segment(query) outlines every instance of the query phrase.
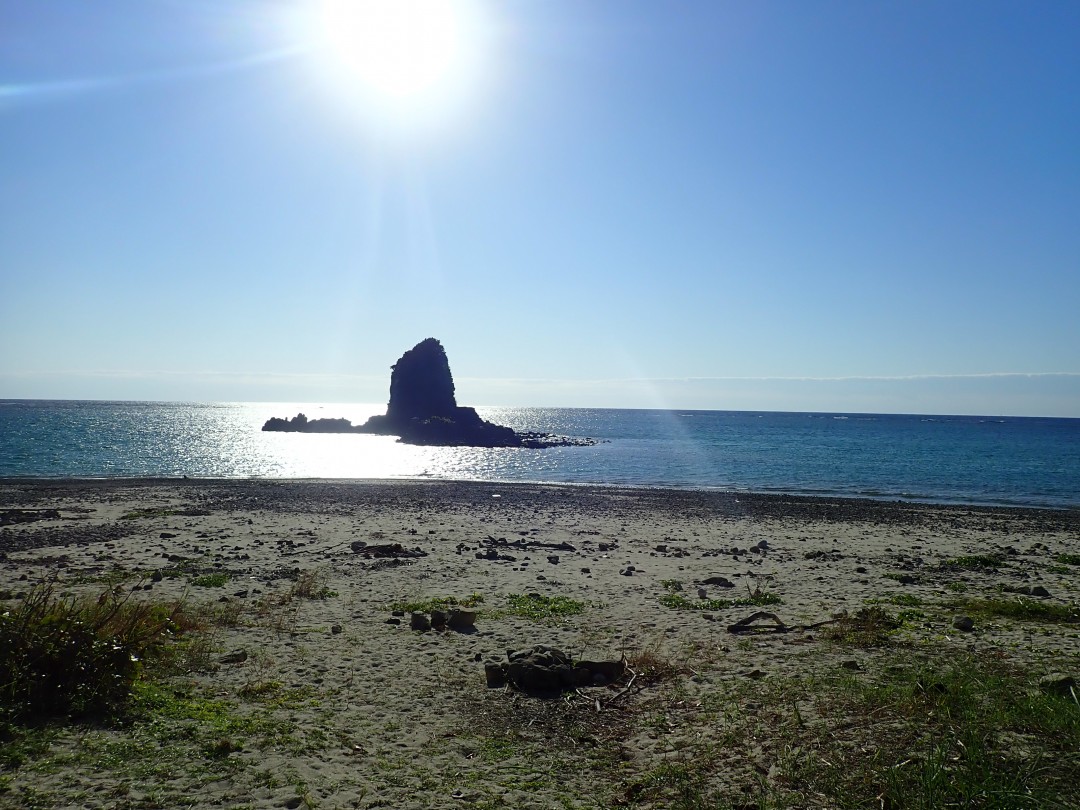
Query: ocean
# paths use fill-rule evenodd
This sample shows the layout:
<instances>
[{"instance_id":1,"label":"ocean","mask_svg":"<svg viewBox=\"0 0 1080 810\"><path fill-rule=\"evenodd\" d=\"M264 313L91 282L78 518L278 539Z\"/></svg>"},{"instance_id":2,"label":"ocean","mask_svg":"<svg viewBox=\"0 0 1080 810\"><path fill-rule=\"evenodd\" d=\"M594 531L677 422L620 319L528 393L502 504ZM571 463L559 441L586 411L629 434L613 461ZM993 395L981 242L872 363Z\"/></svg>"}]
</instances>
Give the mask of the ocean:
<instances>
[{"instance_id":1,"label":"ocean","mask_svg":"<svg viewBox=\"0 0 1080 810\"><path fill-rule=\"evenodd\" d=\"M160 477L231 478L445 479L688 488L895 499L941 503L1080 508L1080 419L998 417L552 408L477 408L483 418L515 428L599 439L595 446L537 450L415 447L398 443L393 437L261 432L261 425L271 416L345 417L358 425L385 405L296 403L192 403L0 400L0 476L43 478Z\"/></svg>"}]
</instances>

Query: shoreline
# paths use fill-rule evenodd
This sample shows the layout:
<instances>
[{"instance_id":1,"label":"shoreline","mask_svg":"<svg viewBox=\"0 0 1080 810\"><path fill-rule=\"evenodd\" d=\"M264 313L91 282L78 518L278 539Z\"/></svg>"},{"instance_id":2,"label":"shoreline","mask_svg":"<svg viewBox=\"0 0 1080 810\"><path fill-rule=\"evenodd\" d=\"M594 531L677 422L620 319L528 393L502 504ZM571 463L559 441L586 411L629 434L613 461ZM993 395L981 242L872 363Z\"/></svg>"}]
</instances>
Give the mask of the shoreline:
<instances>
[{"instance_id":1,"label":"shoreline","mask_svg":"<svg viewBox=\"0 0 1080 810\"><path fill-rule=\"evenodd\" d=\"M792 739L810 751L836 744L828 720L848 691L900 672L967 661L1004 662L1037 691L1039 678L1063 671L1080 675L1080 511L975 507L691 490L432 480L351 481L324 479L6 479L0 479L0 513L21 520L0 527L0 587L10 611L37 585L91 599L116 587L131 600L183 605L211 619L196 660L159 681L171 708L125 726L58 728L31 764L0 774L0 806L165 807L462 807L665 807L679 795L662 792L675 765L701 774L702 806L753 806L761 791L803 807L827 787L790 766ZM485 664L537 645L554 647L580 659L629 661L638 677L548 700L485 684ZM476 602L475 626L464 631L412 630L410 614L448 598ZM859 615L888 617L871 642L829 636L830 628ZM542 615L514 612L519 601L572 605L576 612ZM1055 753L1056 772L1080 784L1080 755ZM762 611L784 625L741 635L733 628ZM1053 620L996 612L1020 603ZM897 750L890 768L914 754ZM881 751L897 741L872 740Z\"/></svg>"},{"instance_id":2,"label":"shoreline","mask_svg":"<svg viewBox=\"0 0 1080 810\"><path fill-rule=\"evenodd\" d=\"M611 490L629 492L652 492L697 493L702 495L741 498L747 501L772 499L786 502L867 503L901 507L924 507L960 510L1075 513L1080 515L1080 503L1073 505L997 502L977 502L916 497L877 495L803 493L792 490L767 491L718 488L581 482L435 478L424 476L392 478L294 478L238 477L234 478L142 476L68 476L46 477L24 476L0 476L0 487L11 484L20 485L88 484L119 485L135 483L169 485L200 484L292 484L378 486L430 484L518 487L559 487L574 490Z\"/></svg>"}]
</instances>

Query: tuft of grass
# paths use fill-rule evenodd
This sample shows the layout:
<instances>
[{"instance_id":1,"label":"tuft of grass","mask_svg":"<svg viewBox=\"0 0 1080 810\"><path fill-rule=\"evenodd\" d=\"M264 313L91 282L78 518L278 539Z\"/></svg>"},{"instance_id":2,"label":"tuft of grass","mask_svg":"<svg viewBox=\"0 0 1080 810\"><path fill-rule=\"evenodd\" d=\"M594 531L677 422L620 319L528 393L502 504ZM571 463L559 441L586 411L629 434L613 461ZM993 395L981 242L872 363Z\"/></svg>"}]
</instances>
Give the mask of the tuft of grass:
<instances>
[{"instance_id":1,"label":"tuft of grass","mask_svg":"<svg viewBox=\"0 0 1080 810\"><path fill-rule=\"evenodd\" d=\"M834 624L823 629L822 636L826 639L837 643L862 647L877 647L887 645L895 632L903 623L901 619L893 616L878 605L863 608L853 614L843 616Z\"/></svg>"},{"instance_id":2,"label":"tuft of grass","mask_svg":"<svg viewBox=\"0 0 1080 810\"><path fill-rule=\"evenodd\" d=\"M1055 561L1061 564L1076 566L1080 566L1080 554L1067 553L1063 553L1055 556Z\"/></svg>"},{"instance_id":3,"label":"tuft of grass","mask_svg":"<svg viewBox=\"0 0 1080 810\"><path fill-rule=\"evenodd\" d=\"M646 648L626 655L626 666L636 674L635 685L648 686L673 680L685 672L685 667L681 666L655 648Z\"/></svg>"},{"instance_id":4,"label":"tuft of grass","mask_svg":"<svg viewBox=\"0 0 1080 810\"><path fill-rule=\"evenodd\" d=\"M97 599L56 596L52 583L34 587L18 605L0 615L0 724L34 722L49 717L108 717L117 714L128 701L132 687L142 671L143 660L160 652L166 641L198 624L186 611L182 602L167 604L133 600L128 589L121 587L105 590Z\"/></svg>"},{"instance_id":5,"label":"tuft of grass","mask_svg":"<svg viewBox=\"0 0 1080 810\"><path fill-rule=\"evenodd\" d=\"M1023 621L1068 624L1080 622L1080 605L1065 605L1017 597L1010 599L969 599L961 603L962 608L972 613Z\"/></svg>"},{"instance_id":6,"label":"tuft of grass","mask_svg":"<svg viewBox=\"0 0 1080 810\"><path fill-rule=\"evenodd\" d=\"M194 577L191 581L192 585L200 587L222 587L227 584L230 578L228 574L223 572L215 572Z\"/></svg>"},{"instance_id":7,"label":"tuft of grass","mask_svg":"<svg viewBox=\"0 0 1080 810\"><path fill-rule=\"evenodd\" d=\"M995 570L1003 566L1006 561L1003 554L988 554L986 555L971 555L952 558L942 561L939 567L944 568L972 570Z\"/></svg>"},{"instance_id":8,"label":"tuft of grass","mask_svg":"<svg viewBox=\"0 0 1080 810\"><path fill-rule=\"evenodd\" d=\"M1080 703L1072 697L1038 690L1028 667L997 654L956 654L914 662L906 650L902 657L883 653L872 670L859 675L842 672L717 685L718 691L704 694L700 703L691 704L674 694L663 706L657 734L696 727L681 724L709 721L711 733L691 739L684 733L681 744L664 762L643 772L627 771L612 805L646 808L665 807L701 810L708 808L868 807L931 810L944 807L1047 808L1074 806L1075 786L1080 783ZM739 776L731 763L753 761L765 749L770 767L767 781L748 770Z\"/></svg>"},{"instance_id":9,"label":"tuft of grass","mask_svg":"<svg viewBox=\"0 0 1080 810\"><path fill-rule=\"evenodd\" d=\"M720 797L709 789L707 777L696 763L689 761L670 760L652 769L628 783L619 800L620 804L633 806L662 807L678 810L704 810L726 806Z\"/></svg>"},{"instance_id":10,"label":"tuft of grass","mask_svg":"<svg viewBox=\"0 0 1080 810\"><path fill-rule=\"evenodd\" d=\"M506 614L539 621L558 619L580 614L585 611L586 603L563 596L546 596L536 593L527 594L509 594L506 598L508 605Z\"/></svg>"},{"instance_id":11,"label":"tuft of grass","mask_svg":"<svg viewBox=\"0 0 1080 810\"><path fill-rule=\"evenodd\" d=\"M844 689L833 689L821 697L852 718L859 744L847 747L833 743L836 750L808 758L796 782L851 804L924 809L943 807L1066 807L1080 773L1075 753L1080 745L1080 706L1074 700L1034 690L1025 673L992 656L959 655L946 662L886 668L881 679L850 679Z\"/></svg>"},{"instance_id":12,"label":"tuft of grass","mask_svg":"<svg viewBox=\"0 0 1080 810\"><path fill-rule=\"evenodd\" d=\"M330 589L325 583L326 573L321 570L306 570L300 572L290 591L292 597L305 599L320 600L337 596L336 592Z\"/></svg>"}]
</instances>

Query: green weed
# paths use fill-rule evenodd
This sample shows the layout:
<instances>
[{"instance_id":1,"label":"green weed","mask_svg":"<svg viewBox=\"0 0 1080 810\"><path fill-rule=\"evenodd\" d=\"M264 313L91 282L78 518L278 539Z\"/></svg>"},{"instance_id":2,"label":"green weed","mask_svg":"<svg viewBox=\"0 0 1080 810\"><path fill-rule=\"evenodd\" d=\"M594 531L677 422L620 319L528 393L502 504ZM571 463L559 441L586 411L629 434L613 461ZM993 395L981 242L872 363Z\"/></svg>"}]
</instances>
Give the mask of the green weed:
<instances>
[{"instance_id":1,"label":"green weed","mask_svg":"<svg viewBox=\"0 0 1080 810\"><path fill-rule=\"evenodd\" d=\"M1066 605L1018 597L1010 599L972 599L962 602L960 606L969 612L973 613L1022 621L1067 624L1080 623L1080 608L1076 605Z\"/></svg>"},{"instance_id":2,"label":"green weed","mask_svg":"<svg viewBox=\"0 0 1080 810\"><path fill-rule=\"evenodd\" d=\"M192 585L200 587L222 587L227 584L230 578L228 574L223 572L216 572L214 573L206 574L195 577L190 581Z\"/></svg>"},{"instance_id":3,"label":"green weed","mask_svg":"<svg viewBox=\"0 0 1080 810\"><path fill-rule=\"evenodd\" d=\"M535 593L527 594L511 594L506 597L508 606L506 613L510 615L517 616L537 621L556 619L580 614L585 611L586 603L561 596L554 596L550 597Z\"/></svg>"},{"instance_id":4,"label":"green weed","mask_svg":"<svg viewBox=\"0 0 1080 810\"><path fill-rule=\"evenodd\" d=\"M133 600L127 588L106 589L97 599L56 596L52 583L34 587L18 605L0 615L0 722L20 723L46 717L86 717L111 715L123 707L146 659L158 653L166 641L198 624L179 602L165 604Z\"/></svg>"},{"instance_id":5,"label":"green weed","mask_svg":"<svg viewBox=\"0 0 1080 810\"><path fill-rule=\"evenodd\" d=\"M979 570L984 569L995 570L1005 565L1005 557L1001 554L988 554L986 555L976 555L962 556L942 561L939 567L943 568L973 570Z\"/></svg>"}]
</instances>

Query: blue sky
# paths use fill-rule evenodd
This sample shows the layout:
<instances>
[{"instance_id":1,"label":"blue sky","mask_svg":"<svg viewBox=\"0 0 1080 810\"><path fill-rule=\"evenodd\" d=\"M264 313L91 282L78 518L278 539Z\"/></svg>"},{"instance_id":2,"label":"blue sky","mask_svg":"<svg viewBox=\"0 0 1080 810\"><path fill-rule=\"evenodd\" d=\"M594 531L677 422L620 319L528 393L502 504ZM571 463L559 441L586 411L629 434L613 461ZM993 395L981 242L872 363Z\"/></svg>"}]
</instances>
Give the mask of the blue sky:
<instances>
[{"instance_id":1,"label":"blue sky","mask_svg":"<svg viewBox=\"0 0 1080 810\"><path fill-rule=\"evenodd\" d=\"M97 0L0 0L0 397L221 400L384 401L390 363L425 336L442 339L465 404L1080 415L1080 4L1073 2L647 2L635 0L471 0L470 72L450 90L403 111L372 103L306 26L317 0Z\"/></svg>"}]
</instances>

